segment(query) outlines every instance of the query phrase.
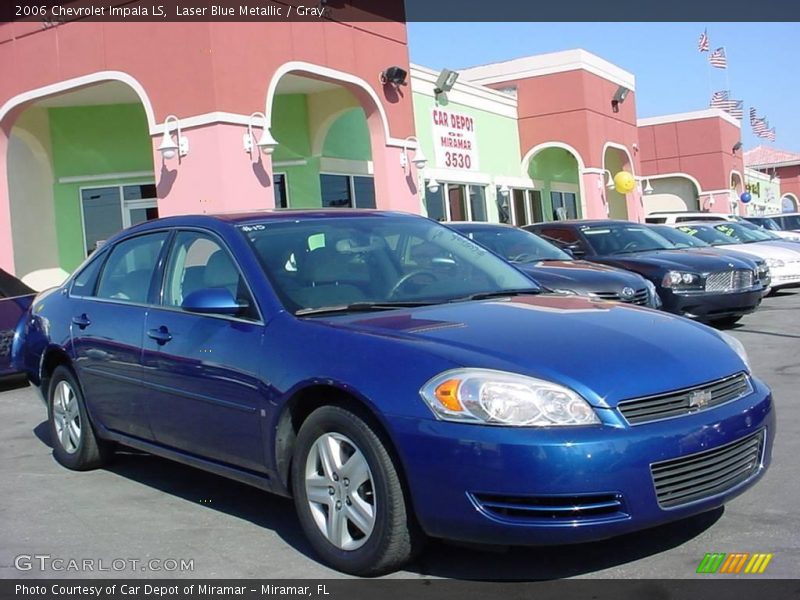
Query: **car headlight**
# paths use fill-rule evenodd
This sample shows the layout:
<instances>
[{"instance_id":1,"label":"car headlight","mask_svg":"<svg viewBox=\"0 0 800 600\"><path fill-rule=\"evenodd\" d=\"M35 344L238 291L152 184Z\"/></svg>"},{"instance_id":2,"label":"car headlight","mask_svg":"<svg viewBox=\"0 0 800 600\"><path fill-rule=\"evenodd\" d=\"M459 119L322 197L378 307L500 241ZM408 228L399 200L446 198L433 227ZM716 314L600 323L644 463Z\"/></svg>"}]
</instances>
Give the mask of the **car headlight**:
<instances>
[{"instance_id":1,"label":"car headlight","mask_svg":"<svg viewBox=\"0 0 800 600\"><path fill-rule=\"evenodd\" d=\"M420 394L438 418L448 421L506 426L537 427L593 425L600 422L593 408L578 394L560 385L547 381L507 372L485 369L456 369L439 374L432 379L420 390Z\"/></svg>"},{"instance_id":2,"label":"car headlight","mask_svg":"<svg viewBox=\"0 0 800 600\"><path fill-rule=\"evenodd\" d=\"M783 267L785 266L785 262L783 260L779 259L770 258L766 258L765 261L769 268L778 268Z\"/></svg>"},{"instance_id":3,"label":"car headlight","mask_svg":"<svg viewBox=\"0 0 800 600\"><path fill-rule=\"evenodd\" d=\"M658 294L655 286L650 280L646 280L646 285L650 301L648 305L655 308L659 308L662 306L662 302Z\"/></svg>"},{"instance_id":4,"label":"car headlight","mask_svg":"<svg viewBox=\"0 0 800 600\"><path fill-rule=\"evenodd\" d=\"M670 270L664 276L662 282L663 287L673 289L677 291L688 290L702 290L704 287L702 276L696 273L677 271Z\"/></svg>"},{"instance_id":5,"label":"car headlight","mask_svg":"<svg viewBox=\"0 0 800 600\"><path fill-rule=\"evenodd\" d=\"M731 349L733 349L746 365L748 372L751 370L749 359L746 351L742 343L735 337L722 331L718 331L721 338L728 344Z\"/></svg>"}]
</instances>

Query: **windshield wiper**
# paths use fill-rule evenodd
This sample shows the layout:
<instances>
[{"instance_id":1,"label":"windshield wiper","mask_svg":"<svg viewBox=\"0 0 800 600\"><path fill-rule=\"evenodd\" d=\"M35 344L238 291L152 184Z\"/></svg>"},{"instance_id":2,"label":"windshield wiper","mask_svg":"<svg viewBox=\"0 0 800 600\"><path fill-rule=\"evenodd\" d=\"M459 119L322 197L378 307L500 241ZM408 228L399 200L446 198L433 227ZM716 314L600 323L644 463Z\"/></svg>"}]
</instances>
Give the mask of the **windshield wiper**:
<instances>
[{"instance_id":1,"label":"windshield wiper","mask_svg":"<svg viewBox=\"0 0 800 600\"><path fill-rule=\"evenodd\" d=\"M357 312L364 312L388 310L428 306L435 303L428 301L384 301L382 302L357 302L345 305L326 306L315 308L306 308L298 310L294 314L297 316L305 316L325 314Z\"/></svg>"},{"instance_id":2,"label":"windshield wiper","mask_svg":"<svg viewBox=\"0 0 800 600\"><path fill-rule=\"evenodd\" d=\"M476 293L470 295L449 300L449 302L459 302L489 299L499 297L510 297L520 295L525 295L540 294L543 290L540 288L519 288L521 289L500 290Z\"/></svg>"}]
</instances>

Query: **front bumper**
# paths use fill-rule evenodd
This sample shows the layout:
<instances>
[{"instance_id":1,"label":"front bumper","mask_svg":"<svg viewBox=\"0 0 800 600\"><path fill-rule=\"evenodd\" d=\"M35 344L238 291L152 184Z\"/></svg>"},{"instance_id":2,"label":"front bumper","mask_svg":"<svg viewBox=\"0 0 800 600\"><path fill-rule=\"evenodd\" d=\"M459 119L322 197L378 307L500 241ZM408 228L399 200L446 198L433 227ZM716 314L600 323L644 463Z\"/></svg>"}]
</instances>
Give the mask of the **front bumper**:
<instances>
[{"instance_id":1,"label":"front bumper","mask_svg":"<svg viewBox=\"0 0 800 600\"><path fill-rule=\"evenodd\" d=\"M791 287L800 286L800 262L796 263L791 263L787 266L771 268L771 285L772 289L776 289L786 287Z\"/></svg>"},{"instance_id":2,"label":"front bumper","mask_svg":"<svg viewBox=\"0 0 800 600\"><path fill-rule=\"evenodd\" d=\"M722 293L692 292L675 292L670 289L660 288L659 293L663 303L663 310L680 315L701 320L711 320L745 315L755 311L759 306L763 296L763 288L759 287L745 291Z\"/></svg>"},{"instance_id":3,"label":"front bumper","mask_svg":"<svg viewBox=\"0 0 800 600\"><path fill-rule=\"evenodd\" d=\"M627 425L615 409L600 410L603 426L541 430L470 425L431 420L394 419L394 437L404 463L411 496L421 527L431 536L468 542L509 545L540 545L574 543L603 539L669 522L717 508L757 482L769 465L775 426L773 402L767 387L753 379L753 392L738 400L708 410L668 420L634 426ZM709 496L667 508L660 506L650 464L710 451L764 432L759 464L747 480ZM541 506L553 502L560 509L524 515L493 510L492 506L533 500ZM578 516L562 507L573 503L590 507Z\"/></svg>"}]
</instances>

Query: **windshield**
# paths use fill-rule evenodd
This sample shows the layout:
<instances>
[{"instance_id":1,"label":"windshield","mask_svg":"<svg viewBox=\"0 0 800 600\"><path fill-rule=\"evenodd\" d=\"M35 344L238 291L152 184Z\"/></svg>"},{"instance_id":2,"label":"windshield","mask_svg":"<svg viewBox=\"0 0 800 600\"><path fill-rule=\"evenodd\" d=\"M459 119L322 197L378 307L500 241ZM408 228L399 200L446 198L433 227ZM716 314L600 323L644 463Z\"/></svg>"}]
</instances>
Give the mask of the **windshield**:
<instances>
[{"instance_id":1,"label":"windshield","mask_svg":"<svg viewBox=\"0 0 800 600\"><path fill-rule=\"evenodd\" d=\"M778 225L773 219L766 217L750 217L745 219L750 223L771 231L780 231L780 227Z\"/></svg>"},{"instance_id":2,"label":"windshield","mask_svg":"<svg viewBox=\"0 0 800 600\"><path fill-rule=\"evenodd\" d=\"M670 242L677 248L702 248L709 247L708 243L698 238L688 234L683 231L667 226L655 226L652 229Z\"/></svg>"},{"instance_id":3,"label":"windshield","mask_svg":"<svg viewBox=\"0 0 800 600\"><path fill-rule=\"evenodd\" d=\"M780 220L781 218L783 229L786 230L800 230L800 215L781 215Z\"/></svg>"},{"instance_id":4,"label":"windshield","mask_svg":"<svg viewBox=\"0 0 800 600\"><path fill-rule=\"evenodd\" d=\"M762 229L755 226L746 226L738 223L730 222L713 225L714 229L725 235L730 237L742 243L753 243L763 241L768 241L773 239L774 234L771 234Z\"/></svg>"},{"instance_id":5,"label":"windshield","mask_svg":"<svg viewBox=\"0 0 800 600\"><path fill-rule=\"evenodd\" d=\"M712 225L701 225L683 225L676 228L677 230L690 236L695 237L713 246L722 246L740 243L737 240L718 231Z\"/></svg>"},{"instance_id":6,"label":"windshield","mask_svg":"<svg viewBox=\"0 0 800 600\"><path fill-rule=\"evenodd\" d=\"M420 217L363 215L354 217L302 218L292 221L266 221L239 226L258 256L262 266L277 294L288 310L299 315L327 307L342 307L354 310L384 309L394 306L442 303L481 294L527 291L537 293L537 285L499 257L461 235L435 222Z\"/></svg>"},{"instance_id":7,"label":"windshield","mask_svg":"<svg viewBox=\"0 0 800 600\"><path fill-rule=\"evenodd\" d=\"M478 227L458 226L451 227L501 256L512 262L519 263L532 263L544 260L573 260L570 255L536 235L527 231L511 227Z\"/></svg>"},{"instance_id":8,"label":"windshield","mask_svg":"<svg viewBox=\"0 0 800 600\"><path fill-rule=\"evenodd\" d=\"M650 230L648 226L633 224L620 223L598 226L589 226L581 228L590 245L598 255L615 255L667 249L675 249L674 245L658 234Z\"/></svg>"}]
</instances>

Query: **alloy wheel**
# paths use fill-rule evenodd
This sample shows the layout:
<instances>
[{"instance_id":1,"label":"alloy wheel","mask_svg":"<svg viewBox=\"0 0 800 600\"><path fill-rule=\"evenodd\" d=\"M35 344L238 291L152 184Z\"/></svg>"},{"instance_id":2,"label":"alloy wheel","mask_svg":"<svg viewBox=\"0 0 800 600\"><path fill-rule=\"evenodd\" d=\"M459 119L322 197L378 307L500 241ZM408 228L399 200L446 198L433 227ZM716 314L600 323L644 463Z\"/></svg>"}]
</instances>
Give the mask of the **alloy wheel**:
<instances>
[{"instance_id":1,"label":"alloy wheel","mask_svg":"<svg viewBox=\"0 0 800 600\"><path fill-rule=\"evenodd\" d=\"M61 380L57 385L53 397L53 414L56 436L60 444L67 453L74 454L79 449L81 438L81 420L78 399L71 385L66 381Z\"/></svg>"}]
</instances>

